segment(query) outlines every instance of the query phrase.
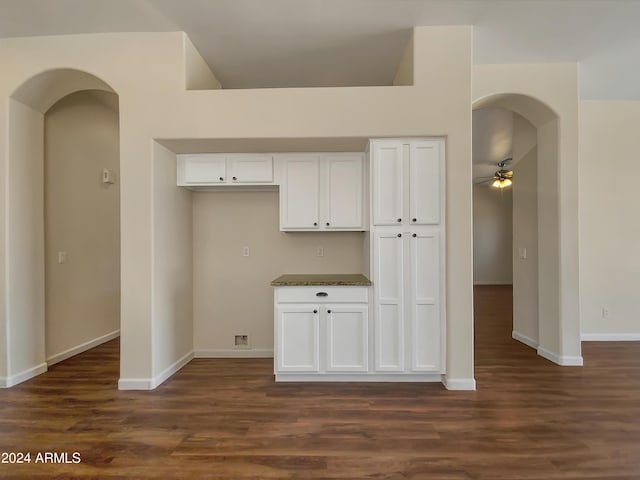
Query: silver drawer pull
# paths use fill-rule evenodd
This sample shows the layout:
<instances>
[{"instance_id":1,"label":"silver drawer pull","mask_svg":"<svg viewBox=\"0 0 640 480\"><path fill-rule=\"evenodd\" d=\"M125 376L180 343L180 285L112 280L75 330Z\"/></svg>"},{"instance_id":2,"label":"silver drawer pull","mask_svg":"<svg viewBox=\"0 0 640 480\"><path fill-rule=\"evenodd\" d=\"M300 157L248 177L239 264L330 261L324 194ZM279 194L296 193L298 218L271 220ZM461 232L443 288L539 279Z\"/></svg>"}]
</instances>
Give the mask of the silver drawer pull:
<instances>
[{"instance_id":1,"label":"silver drawer pull","mask_svg":"<svg viewBox=\"0 0 640 480\"><path fill-rule=\"evenodd\" d=\"M328 293L326 292L317 292L316 295L318 297L327 297L328 295Z\"/></svg>"}]
</instances>

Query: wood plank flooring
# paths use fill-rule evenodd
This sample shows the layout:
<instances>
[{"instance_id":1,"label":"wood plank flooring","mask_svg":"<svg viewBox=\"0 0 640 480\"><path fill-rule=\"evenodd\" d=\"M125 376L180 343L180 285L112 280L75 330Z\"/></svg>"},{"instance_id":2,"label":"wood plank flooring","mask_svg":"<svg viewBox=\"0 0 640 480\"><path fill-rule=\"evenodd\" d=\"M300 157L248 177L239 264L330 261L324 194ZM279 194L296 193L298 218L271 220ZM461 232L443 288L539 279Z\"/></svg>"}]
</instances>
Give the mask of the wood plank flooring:
<instances>
[{"instance_id":1,"label":"wood plank flooring","mask_svg":"<svg viewBox=\"0 0 640 480\"><path fill-rule=\"evenodd\" d=\"M53 366L47 373L11 389L0 390L0 452L32 452L32 463L19 465L0 464L0 478L90 478L331 479L554 480L636 480L640 478L640 343L583 343L584 367L559 367L537 356L531 349L511 339L511 291L509 287L476 287L476 368L477 392L451 392L436 384L274 384L270 359L196 359L153 392L118 391L118 340ZM34 464L36 452L76 452L81 452L80 464Z\"/></svg>"}]
</instances>

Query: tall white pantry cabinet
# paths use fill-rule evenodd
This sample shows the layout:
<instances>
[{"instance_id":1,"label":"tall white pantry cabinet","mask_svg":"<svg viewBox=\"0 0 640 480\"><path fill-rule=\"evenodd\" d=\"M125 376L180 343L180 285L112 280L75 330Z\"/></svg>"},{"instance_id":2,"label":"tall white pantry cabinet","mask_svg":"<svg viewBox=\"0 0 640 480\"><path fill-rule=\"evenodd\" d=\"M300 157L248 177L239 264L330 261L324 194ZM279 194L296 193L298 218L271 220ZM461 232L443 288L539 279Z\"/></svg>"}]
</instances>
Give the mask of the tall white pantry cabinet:
<instances>
[{"instance_id":1,"label":"tall white pantry cabinet","mask_svg":"<svg viewBox=\"0 0 640 480\"><path fill-rule=\"evenodd\" d=\"M371 212L370 225L370 272L373 284L373 311L375 338L374 370L381 373L444 373L445 318L444 305L444 237L445 233L444 214L444 164L445 144L443 138L422 138L418 139L389 139L371 140L369 146L371 180L370 197Z\"/></svg>"}]
</instances>

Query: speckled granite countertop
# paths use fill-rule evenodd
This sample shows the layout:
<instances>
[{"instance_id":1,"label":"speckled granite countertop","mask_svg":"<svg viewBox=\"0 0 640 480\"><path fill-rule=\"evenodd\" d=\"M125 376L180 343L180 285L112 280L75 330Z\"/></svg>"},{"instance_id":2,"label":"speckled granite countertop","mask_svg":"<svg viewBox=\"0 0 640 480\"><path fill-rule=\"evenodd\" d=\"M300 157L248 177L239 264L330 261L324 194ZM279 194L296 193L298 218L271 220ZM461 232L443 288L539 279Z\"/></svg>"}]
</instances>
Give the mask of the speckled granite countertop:
<instances>
[{"instance_id":1,"label":"speckled granite countertop","mask_svg":"<svg viewBox=\"0 0 640 480\"><path fill-rule=\"evenodd\" d=\"M286 274L274 279L271 283L272 286L371 286L371 281L361 274Z\"/></svg>"}]
</instances>

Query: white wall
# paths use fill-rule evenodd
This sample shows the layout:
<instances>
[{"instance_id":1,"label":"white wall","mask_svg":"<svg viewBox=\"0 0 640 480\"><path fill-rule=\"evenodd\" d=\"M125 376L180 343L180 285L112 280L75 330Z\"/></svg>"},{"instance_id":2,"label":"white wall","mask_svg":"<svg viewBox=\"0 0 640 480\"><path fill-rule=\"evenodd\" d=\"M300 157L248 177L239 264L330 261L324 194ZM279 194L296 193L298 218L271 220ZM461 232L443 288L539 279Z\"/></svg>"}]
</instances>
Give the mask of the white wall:
<instances>
[{"instance_id":1,"label":"white wall","mask_svg":"<svg viewBox=\"0 0 640 480\"><path fill-rule=\"evenodd\" d=\"M533 347L538 347L538 246L537 183L538 174L537 159L537 131L525 118L514 114L513 145L513 169L514 173L513 196L513 336Z\"/></svg>"},{"instance_id":2,"label":"white wall","mask_svg":"<svg viewBox=\"0 0 640 480\"><path fill-rule=\"evenodd\" d=\"M640 162L638 158L638 127L640 123L640 102L627 102L583 101L580 106L580 270L581 274L580 291L580 306L582 338L586 340L640 340L640 239L640 195L638 187L640 180ZM604 318L603 309L608 309L608 318Z\"/></svg>"},{"instance_id":3,"label":"white wall","mask_svg":"<svg viewBox=\"0 0 640 480\"><path fill-rule=\"evenodd\" d=\"M152 345L153 357L153 388L159 384L191 358L193 346L193 231L191 191L176 186L176 159L175 154L156 142L153 142L153 204L154 210L153 219L154 239L152 247L153 261L153 341Z\"/></svg>"},{"instance_id":4,"label":"white wall","mask_svg":"<svg viewBox=\"0 0 640 480\"><path fill-rule=\"evenodd\" d=\"M193 194L194 260L194 345L197 355L220 355L234 348L234 334L249 334L252 349L266 356L273 351L273 289L269 282L284 273L362 273L364 235L360 232L295 232L287 233L279 231L279 204L277 191L229 191L225 192L202 192ZM324 257L315 256L318 246L323 246ZM249 247L250 257L242 257L243 246Z\"/></svg>"},{"instance_id":5,"label":"white wall","mask_svg":"<svg viewBox=\"0 0 640 480\"><path fill-rule=\"evenodd\" d=\"M46 370L44 351L44 331L41 327L44 321L44 283L43 164L43 115L13 98L10 104L9 154L22 160L11 164L7 174L8 188L8 222L16 227L8 231L7 246L11 253L8 257L7 314L12 321L8 328L8 343L7 382L9 386L32 373ZM34 141L33 134L41 140Z\"/></svg>"},{"instance_id":6,"label":"white wall","mask_svg":"<svg viewBox=\"0 0 640 480\"><path fill-rule=\"evenodd\" d=\"M45 303L46 358L48 362L62 360L82 345L118 331L120 327L120 282L119 131L117 101L114 94L84 91L69 95L54 105L45 115ZM102 168L108 168L115 174L116 182L112 184L102 184L101 177ZM63 265L58 263L58 251L65 251L68 259ZM116 111L109 107L114 102Z\"/></svg>"}]
</instances>

